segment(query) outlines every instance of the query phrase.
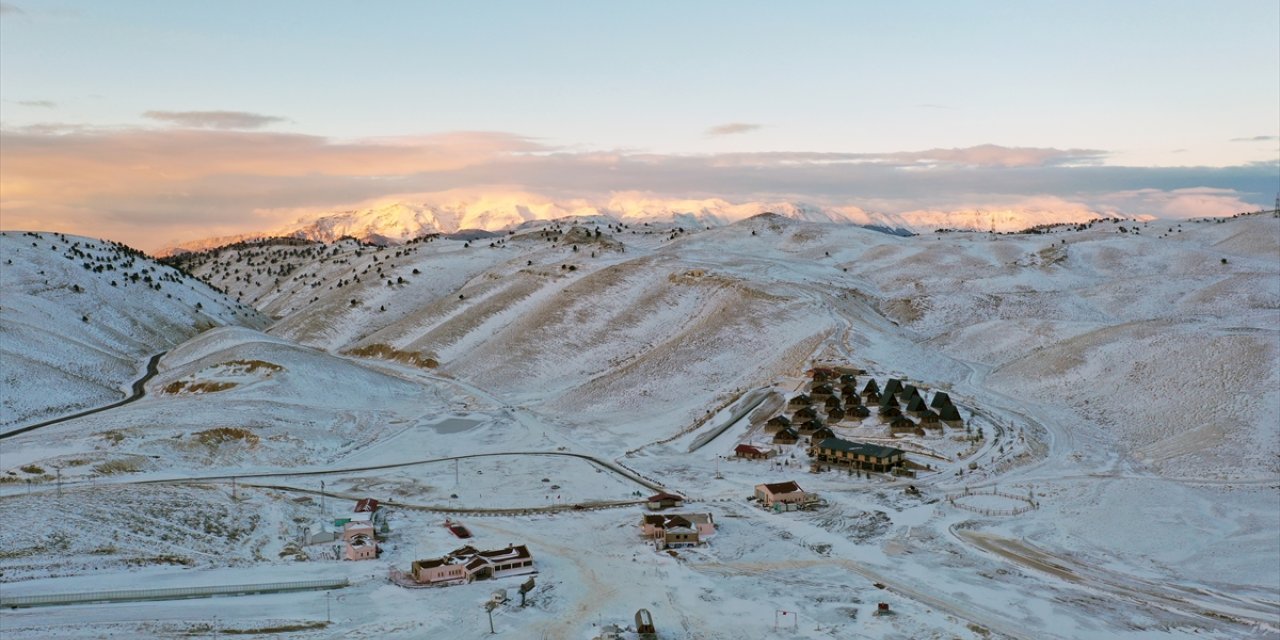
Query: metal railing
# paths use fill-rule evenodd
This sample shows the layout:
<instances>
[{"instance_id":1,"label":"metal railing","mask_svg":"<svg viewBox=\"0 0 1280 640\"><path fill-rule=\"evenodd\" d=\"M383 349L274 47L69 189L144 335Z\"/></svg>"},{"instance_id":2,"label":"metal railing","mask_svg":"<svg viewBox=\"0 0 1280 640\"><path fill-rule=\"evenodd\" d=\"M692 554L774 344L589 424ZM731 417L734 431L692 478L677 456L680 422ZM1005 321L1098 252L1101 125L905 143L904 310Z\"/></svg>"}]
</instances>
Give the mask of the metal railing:
<instances>
[{"instance_id":1,"label":"metal railing","mask_svg":"<svg viewBox=\"0 0 1280 640\"><path fill-rule=\"evenodd\" d=\"M302 591L338 589L350 586L347 579L335 580L318 580L237 585L222 585L132 590L117 590L90 592L45 594L22 596L0 596L0 607L12 608L110 602L126 602L156 600L170 600Z\"/></svg>"}]
</instances>

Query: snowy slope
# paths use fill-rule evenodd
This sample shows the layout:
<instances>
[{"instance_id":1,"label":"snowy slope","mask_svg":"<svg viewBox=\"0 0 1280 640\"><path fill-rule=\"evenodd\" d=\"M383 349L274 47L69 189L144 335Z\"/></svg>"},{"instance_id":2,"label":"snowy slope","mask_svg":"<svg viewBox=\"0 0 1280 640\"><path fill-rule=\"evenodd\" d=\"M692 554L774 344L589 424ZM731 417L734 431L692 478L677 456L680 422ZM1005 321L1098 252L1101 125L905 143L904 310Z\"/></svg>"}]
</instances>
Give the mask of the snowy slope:
<instances>
[{"instance_id":1,"label":"snowy slope","mask_svg":"<svg viewBox=\"0 0 1280 640\"><path fill-rule=\"evenodd\" d=\"M0 234L0 372L6 390L0 403L0 428L19 425L122 399L128 392L131 382L142 374L146 358L209 328L224 325L265 326L265 318L252 307L240 305L210 289L206 284L107 241L49 233L37 234L10 231Z\"/></svg>"}]
</instances>

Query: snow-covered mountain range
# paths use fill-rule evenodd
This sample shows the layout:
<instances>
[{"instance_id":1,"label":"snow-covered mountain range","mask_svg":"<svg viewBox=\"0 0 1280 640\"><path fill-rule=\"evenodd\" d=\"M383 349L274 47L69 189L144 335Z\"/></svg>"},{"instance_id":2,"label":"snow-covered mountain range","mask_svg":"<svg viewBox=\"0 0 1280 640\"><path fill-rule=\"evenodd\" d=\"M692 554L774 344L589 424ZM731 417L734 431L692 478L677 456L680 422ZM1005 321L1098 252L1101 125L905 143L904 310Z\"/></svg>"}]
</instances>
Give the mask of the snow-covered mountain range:
<instances>
[{"instance_id":1,"label":"snow-covered mountain range","mask_svg":"<svg viewBox=\"0 0 1280 640\"><path fill-rule=\"evenodd\" d=\"M976 208L951 210L925 209L894 213L868 211L856 206L824 206L794 201L761 201L734 203L719 198L701 199L671 199L620 194L600 203L579 199L557 200L526 193L463 195L447 192L440 194L425 194L418 198L394 200L346 210L320 212L303 215L293 223L262 232L212 238L182 243L163 253L201 250L264 237L295 237L329 243L345 236L379 244L393 244L424 235L474 229L502 232L531 222L570 218L595 218L630 224L661 222L703 227L723 226L767 211L800 221L857 225L902 235L931 231L941 228L974 231L1012 232L1047 224L1082 223L1101 218L1122 218L1113 213L1092 210L1081 205L1066 202L993 208Z\"/></svg>"}]
</instances>

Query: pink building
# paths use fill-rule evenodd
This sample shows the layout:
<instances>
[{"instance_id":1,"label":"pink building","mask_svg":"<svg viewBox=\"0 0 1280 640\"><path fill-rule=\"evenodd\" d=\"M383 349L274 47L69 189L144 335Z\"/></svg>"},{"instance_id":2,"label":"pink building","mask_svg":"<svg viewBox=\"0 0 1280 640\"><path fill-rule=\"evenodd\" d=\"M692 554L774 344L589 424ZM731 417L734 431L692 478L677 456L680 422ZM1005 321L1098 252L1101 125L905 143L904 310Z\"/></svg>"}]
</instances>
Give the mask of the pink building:
<instances>
[{"instance_id":1,"label":"pink building","mask_svg":"<svg viewBox=\"0 0 1280 640\"><path fill-rule=\"evenodd\" d=\"M368 522L349 522L343 525L342 537L345 549L345 559L350 560L357 560L376 559L378 552L377 542L372 524Z\"/></svg>"},{"instance_id":2,"label":"pink building","mask_svg":"<svg viewBox=\"0 0 1280 640\"><path fill-rule=\"evenodd\" d=\"M479 551L468 545L453 551L439 559L421 560L412 562L411 573L414 581L423 584L460 584L482 579L497 578L535 573L531 554L525 545L509 545L506 549Z\"/></svg>"}]
</instances>

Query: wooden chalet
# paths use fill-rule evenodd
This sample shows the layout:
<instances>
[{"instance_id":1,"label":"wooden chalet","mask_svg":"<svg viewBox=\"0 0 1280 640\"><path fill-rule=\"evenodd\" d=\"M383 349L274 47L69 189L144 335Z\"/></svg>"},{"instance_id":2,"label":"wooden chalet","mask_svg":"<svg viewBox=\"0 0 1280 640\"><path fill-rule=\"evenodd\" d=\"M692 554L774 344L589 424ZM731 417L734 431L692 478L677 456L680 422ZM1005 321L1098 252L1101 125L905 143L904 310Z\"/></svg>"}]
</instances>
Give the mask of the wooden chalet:
<instances>
[{"instance_id":1,"label":"wooden chalet","mask_svg":"<svg viewBox=\"0 0 1280 640\"><path fill-rule=\"evenodd\" d=\"M940 428L941 426L939 413L927 409L920 414L920 424L925 427L930 428Z\"/></svg>"},{"instance_id":2,"label":"wooden chalet","mask_svg":"<svg viewBox=\"0 0 1280 640\"><path fill-rule=\"evenodd\" d=\"M850 386L855 386L857 382L855 374L850 373L844 373L840 375L838 380L841 385Z\"/></svg>"},{"instance_id":3,"label":"wooden chalet","mask_svg":"<svg viewBox=\"0 0 1280 640\"><path fill-rule=\"evenodd\" d=\"M827 438L836 437L834 432L829 426L824 426L815 430L810 437L812 441L816 442Z\"/></svg>"},{"instance_id":4,"label":"wooden chalet","mask_svg":"<svg viewBox=\"0 0 1280 640\"><path fill-rule=\"evenodd\" d=\"M837 423L845 419L845 410L842 408L836 407L838 408L829 409L826 413L827 422L832 423Z\"/></svg>"},{"instance_id":5,"label":"wooden chalet","mask_svg":"<svg viewBox=\"0 0 1280 640\"><path fill-rule=\"evenodd\" d=\"M821 397L831 396L835 394L834 386L829 383L822 383L820 384L815 384L810 391L815 400Z\"/></svg>"},{"instance_id":6,"label":"wooden chalet","mask_svg":"<svg viewBox=\"0 0 1280 640\"><path fill-rule=\"evenodd\" d=\"M895 394L891 393L886 393L880 398L879 404L881 408L890 407L898 407L900 403Z\"/></svg>"},{"instance_id":7,"label":"wooden chalet","mask_svg":"<svg viewBox=\"0 0 1280 640\"><path fill-rule=\"evenodd\" d=\"M873 390L865 391L864 390L863 395L864 401L869 404L876 404L880 402L880 395L877 391Z\"/></svg>"},{"instance_id":8,"label":"wooden chalet","mask_svg":"<svg viewBox=\"0 0 1280 640\"><path fill-rule=\"evenodd\" d=\"M916 423L909 418L901 415L890 422L890 432L895 433L914 432L917 427Z\"/></svg>"},{"instance_id":9,"label":"wooden chalet","mask_svg":"<svg viewBox=\"0 0 1280 640\"><path fill-rule=\"evenodd\" d=\"M787 427L777 432L773 438L773 444L778 445L791 445L796 444L799 440L799 435L794 429Z\"/></svg>"},{"instance_id":10,"label":"wooden chalet","mask_svg":"<svg viewBox=\"0 0 1280 640\"><path fill-rule=\"evenodd\" d=\"M886 472L905 463L905 452L899 449L866 443L853 442L837 438L828 438L815 444L811 450L811 456L816 460L823 463L851 466L855 468L879 472Z\"/></svg>"},{"instance_id":11,"label":"wooden chalet","mask_svg":"<svg viewBox=\"0 0 1280 640\"><path fill-rule=\"evenodd\" d=\"M875 379L869 379L865 386L864 385L863 394L865 395L869 393L874 392L878 395L880 391L879 386Z\"/></svg>"},{"instance_id":12,"label":"wooden chalet","mask_svg":"<svg viewBox=\"0 0 1280 640\"><path fill-rule=\"evenodd\" d=\"M804 406L813 404L813 399L808 395L804 394L800 394L789 399L788 406Z\"/></svg>"},{"instance_id":13,"label":"wooden chalet","mask_svg":"<svg viewBox=\"0 0 1280 640\"><path fill-rule=\"evenodd\" d=\"M793 413L792 418L793 422L802 422L808 420L816 419L818 415L818 412L816 408L810 405L802 407Z\"/></svg>"},{"instance_id":14,"label":"wooden chalet","mask_svg":"<svg viewBox=\"0 0 1280 640\"><path fill-rule=\"evenodd\" d=\"M894 378L888 380L882 391L883 394L894 394L902 392L903 388L902 380Z\"/></svg>"},{"instance_id":15,"label":"wooden chalet","mask_svg":"<svg viewBox=\"0 0 1280 640\"><path fill-rule=\"evenodd\" d=\"M879 416L882 418L896 418L902 416L902 411L897 405L891 405L887 407L882 407L879 411Z\"/></svg>"},{"instance_id":16,"label":"wooden chalet","mask_svg":"<svg viewBox=\"0 0 1280 640\"><path fill-rule=\"evenodd\" d=\"M963 420L960 414L955 406L949 404L939 409L939 416L942 421L951 422L959 422Z\"/></svg>"},{"instance_id":17,"label":"wooden chalet","mask_svg":"<svg viewBox=\"0 0 1280 640\"><path fill-rule=\"evenodd\" d=\"M791 421L783 415L779 415L772 418L766 422L765 427L766 431L774 431L786 428L791 426Z\"/></svg>"},{"instance_id":18,"label":"wooden chalet","mask_svg":"<svg viewBox=\"0 0 1280 640\"><path fill-rule=\"evenodd\" d=\"M870 409L864 405L859 404L846 407L845 413L846 417L863 418L868 418L871 414Z\"/></svg>"},{"instance_id":19,"label":"wooden chalet","mask_svg":"<svg viewBox=\"0 0 1280 640\"><path fill-rule=\"evenodd\" d=\"M798 433L801 435L811 435L816 431L822 428L824 424L820 419L815 418L810 420L807 420L799 424L798 429Z\"/></svg>"},{"instance_id":20,"label":"wooden chalet","mask_svg":"<svg viewBox=\"0 0 1280 640\"><path fill-rule=\"evenodd\" d=\"M930 407L934 409L939 409L945 406L951 405L952 401L947 393L939 391L935 393L931 402L930 403Z\"/></svg>"},{"instance_id":21,"label":"wooden chalet","mask_svg":"<svg viewBox=\"0 0 1280 640\"><path fill-rule=\"evenodd\" d=\"M832 395L827 397L823 403L825 409L829 410L835 408L841 408L842 404L838 396Z\"/></svg>"},{"instance_id":22,"label":"wooden chalet","mask_svg":"<svg viewBox=\"0 0 1280 640\"><path fill-rule=\"evenodd\" d=\"M759 459L767 459L773 455L773 449L766 447L759 447L755 445L747 444L739 444L735 449L734 457L754 460Z\"/></svg>"},{"instance_id":23,"label":"wooden chalet","mask_svg":"<svg viewBox=\"0 0 1280 640\"><path fill-rule=\"evenodd\" d=\"M907 411L919 413L927 410L927 405L921 396L917 395L913 395L908 401L907 406Z\"/></svg>"}]
</instances>

